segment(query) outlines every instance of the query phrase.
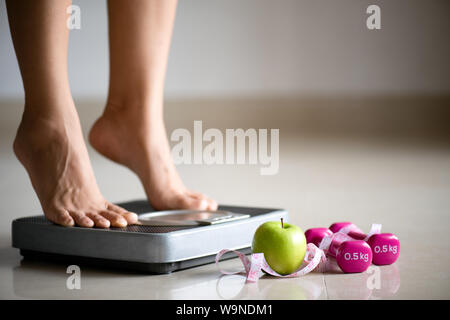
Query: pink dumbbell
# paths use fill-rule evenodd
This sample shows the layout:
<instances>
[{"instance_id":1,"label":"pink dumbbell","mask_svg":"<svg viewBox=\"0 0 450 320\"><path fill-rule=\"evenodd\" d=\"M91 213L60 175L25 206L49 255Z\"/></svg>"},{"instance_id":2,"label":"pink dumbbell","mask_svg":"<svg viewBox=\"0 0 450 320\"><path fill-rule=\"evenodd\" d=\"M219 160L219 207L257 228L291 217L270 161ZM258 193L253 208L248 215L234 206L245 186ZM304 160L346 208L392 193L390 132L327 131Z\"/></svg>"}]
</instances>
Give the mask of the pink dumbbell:
<instances>
[{"instance_id":1,"label":"pink dumbbell","mask_svg":"<svg viewBox=\"0 0 450 320\"><path fill-rule=\"evenodd\" d=\"M333 233L330 229L324 228L312 228L305 231L305 236L308 243L313 243L317 246L322 247L326 252L329 255L336 258L337 263L343 272L348 273L365 272L372 262L372 251L369 245L364 241L360 240L356 240L343 233Z\"/></svg>"},{"instance_id":2,"label":"pink dumbbell","mask_svg":"<svg viewBox=\"0 0 450 320\"><path fill-rule=\"evenodd\" d=\"M335 223L330 226L330 230L333 232L343 232L347 234L353 239L366 241L372 249L373 255L373 263L376 265L389 265L395 262L399 256L400 248L400 243L398 238L394 234L388 233L376 233L367 235L355 225L349 222L341 222L339 223Z\"/></svg>"}]
</instances>

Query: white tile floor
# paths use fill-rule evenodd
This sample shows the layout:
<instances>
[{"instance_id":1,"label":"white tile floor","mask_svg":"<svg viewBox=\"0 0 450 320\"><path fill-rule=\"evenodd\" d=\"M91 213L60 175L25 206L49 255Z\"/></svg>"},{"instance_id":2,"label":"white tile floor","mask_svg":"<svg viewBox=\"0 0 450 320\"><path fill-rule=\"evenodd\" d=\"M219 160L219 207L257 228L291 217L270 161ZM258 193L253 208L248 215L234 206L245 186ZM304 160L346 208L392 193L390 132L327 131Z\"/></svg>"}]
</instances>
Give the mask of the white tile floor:
<instances>
[{"instance_id":1,"label":"white tile floor","mask_svg":"<svg viewBox=\"0 0 450 320\"><path fill-rule=\"evenodd\" d=\"M146 275L91 268L82 268L82 290L66 290L66 266L42 262L22 261L18 251L10 246L10 229L12 218L40 213L40 208L24 170L16 160L11 149L13 135L20 116L20 109L5 103L1 105L0 150L0 298L5 299L199 299L385 299L450 299L450 262L448 232L450 225L450 150L448 146L440 147L423 145L387 143L368 139L346 139L316 138L296 133L280 131L280 172L274 176L260 176L258 166L179 166L180 173L189 187L205 192L224 204L283 207L288 209L292 222L304 228L327 226L336 221L351 221L367 230L372 222L382 223L385 231L396 233L401 241L401 257L394 265L381 267L381 288L370 290L366 284L370 273L352 274L327 274L313 273L301 278L289 279L262 278L257 284L245 284L245 279L238 275L221 277L215 266L211 264L167 275ZM103 159L90 148L91 158L101 190L109 200L118 201L141 198L144 194L138 180L127 170ZM83 124L87 128L100 111L99 104L91 108L79 107ZM191 128L195 113L188 118L169 121L168 130L178 126ZM239 259L224 261L224 267L240 267Z\"/></svg>"}]
</instances>

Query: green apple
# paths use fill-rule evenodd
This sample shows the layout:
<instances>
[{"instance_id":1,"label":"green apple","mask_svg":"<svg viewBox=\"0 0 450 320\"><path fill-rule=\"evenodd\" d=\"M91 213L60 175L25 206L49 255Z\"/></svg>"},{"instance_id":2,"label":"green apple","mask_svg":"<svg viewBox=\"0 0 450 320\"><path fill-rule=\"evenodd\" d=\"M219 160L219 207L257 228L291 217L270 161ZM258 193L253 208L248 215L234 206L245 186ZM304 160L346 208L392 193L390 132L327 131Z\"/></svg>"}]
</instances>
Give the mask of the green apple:
<instances>
[{"instance_id":1,"label":"green apple","mask_svg":"<svg viewBox=\"0 0 450 320\"><path fill-rule=\"evenodd\" d=\"M286 223L284 224L282 218L281 221L272 221L266 222L259 226L254 235L252 245L252 253L264 253L265 259L271 268L278 273L284 275L292 273L298 269L302 263L305 255L307 246L305 236L303 232L298 226Z\"/></svg>"}]
</instances>

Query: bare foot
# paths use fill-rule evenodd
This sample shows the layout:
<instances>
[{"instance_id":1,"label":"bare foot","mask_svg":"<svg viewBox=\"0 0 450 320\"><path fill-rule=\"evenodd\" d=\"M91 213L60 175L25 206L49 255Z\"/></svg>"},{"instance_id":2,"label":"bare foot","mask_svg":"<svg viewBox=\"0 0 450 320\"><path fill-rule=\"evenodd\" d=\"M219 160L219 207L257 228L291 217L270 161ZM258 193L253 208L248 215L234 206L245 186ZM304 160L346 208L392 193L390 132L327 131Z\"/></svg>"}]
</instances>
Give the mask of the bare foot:
<instances>
[{"instance_id":1,"label":"bare foot","mask_svg":"<svg viewBox=\"0 0 450 320\"><path fill-rule=\"evenodd\" d=\"M14 142L14 151L17 157L26 169L39 199L45 215L50 221L65 226L100 227L105 228L110 226L123 227L130 223L136 222L137 215L106 201L103 197L98 188L88 156L77 114L74 106L69 104L62 114L35 114L25 111Z\"/></svg>"},{"instance_id":2,"label":"bare foot","mask_svg":"<svg viewBox=\"0 0 450 320\"><path fill-rule=\"evenodd\" d=\"M184 186L173 163L164 125L163 117L159 114L150 115L145 112L139 112L131 106L123 108L108 104L104 113L96 122L90 132L89 139L92 146L103 155L116 162L126 166L138 175L143 185L150 203L157 210L174 209L184 209L217 210L217 203L203 194L190 191Z\"/></svg>"}]
</instances>

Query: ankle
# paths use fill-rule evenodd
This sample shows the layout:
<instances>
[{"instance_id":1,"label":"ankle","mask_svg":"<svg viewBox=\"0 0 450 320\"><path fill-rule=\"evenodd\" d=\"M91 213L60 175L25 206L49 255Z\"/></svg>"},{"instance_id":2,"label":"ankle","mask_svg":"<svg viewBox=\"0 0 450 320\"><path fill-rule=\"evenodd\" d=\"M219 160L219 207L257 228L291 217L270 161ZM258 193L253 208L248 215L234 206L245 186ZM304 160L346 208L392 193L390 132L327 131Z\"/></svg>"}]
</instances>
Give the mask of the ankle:
<instances>
[{"instance_id":1,"label":"ankle","mask_svg":"<svg viewBox=\"0 0 450 320\"><path fill-rule=\"evenodd\" d=\"M102 117L111 120L115 120L133 125L139 127L151 125L151 126L164 121L163 114L163 109L162 102L135 99L127 101L108 100L103 113Z\"/></svg>"},{"instance_id":2,"label":"ankle","mask_svg":"<svg viewBox=\"0 0 450 320\"><path fill-rule=\"evenodd\" d=\"M33 100L27 99L25 103L24 110L22 118L22 122L30 123L31 125L34 121L43 120L47 120L52 121L56 123L70 123L78 118L77 112L73 100L70 96L68 97L64 97L51 99Z\"/></svg>"},{"instance_id":3,"label":"ankle","mask_svg":"<svg viewBox=\"0 0 450 320\"><path fill-rule=\"evenodd\" d=\"M16 154L24 150L34 151L41 150L53 142L57 142L62 143L68 140L67 135L75 133L77 129L78 117L73 101L60 105L38 105L28 102L25 106L21 121L18 128L14 142L13 147Z\"/></svg>"},{"instance_id":4,"label":"ankle","mask_svg":"<svg viewBox=\"0 0 450 320\"><path fill-rule=\"evenodd\" d=\"M37 118L31 119L25 113L17 131L13 144L13 151L20 162L25 165L35 165L28 162L33 159L33 155L46 153L56 145L64 145L68 140L67 134L63 126L55 121L43 118Z\"/></svg>"},{"instance_id":5,"label":"ankle","mask_svg":"<svg viewBox=\"0 0 450 320\"><path fill-rule=\"evenodd\" d=\"M105 111L111 111L115 112L124 113L140 114L145 113L154 114L161 113L163 108L163 96L162 92L150 92L138 90L138 92L131 90L125 94L119 94L112 92L109 93L108 99L106 105Z\"/></svg>"},{"instance_id":6,"label":"ankle","mask_svg":"<svg viewBox=\"0 0 450 320\"><path fill-rule=\"evenodd\" d=\"M67 132L67 127L63 118L60 116L55 117L54 115L37 114L30 112L24 112L22 119L17 130L16 139L21 139L30 140L29 142L34 146L34 142L38 142L47 138L51 138L53 136L58 136Z\"/></svg>"}]
</instances>

